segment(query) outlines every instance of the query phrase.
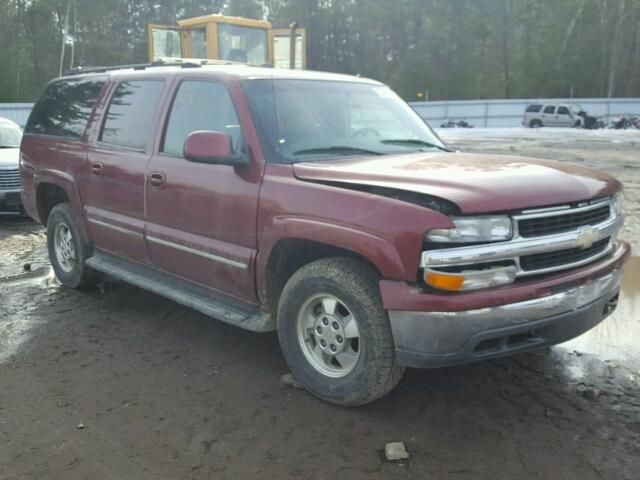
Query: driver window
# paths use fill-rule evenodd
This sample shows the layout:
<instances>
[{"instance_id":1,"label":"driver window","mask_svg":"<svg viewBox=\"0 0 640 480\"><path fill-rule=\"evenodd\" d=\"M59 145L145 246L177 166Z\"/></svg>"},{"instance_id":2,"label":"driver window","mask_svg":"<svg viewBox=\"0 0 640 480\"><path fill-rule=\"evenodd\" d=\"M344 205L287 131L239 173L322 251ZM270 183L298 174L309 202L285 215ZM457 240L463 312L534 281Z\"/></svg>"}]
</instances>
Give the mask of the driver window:
<instances>
[{"instance_id":1,"label":"driver window","mask_svg":"<svg viewBox=\"0 0 640 480\"><path fill-rule=\"evenodd\" d=\"M161 152L174 156L182 156L184 143L188 135L194 131L203 130L220 132L228 134L231 138L233 149L237 148L241 132L239 121L231 98L225 86L221 82L203 81L184 81L180 85L174 98L166 125L164 138Z\"/></svg>"},{"instance_id":2,"label":"driver window","mask_svg":"<svg viewBox=\"0 0 640 480\"><path fill-rule=\"evenodd\" d=\"M561 106L557 108L559 109L558 110L557 113L560 115L569 115L570 113L567 107Z\"/></svg>"}]
</instances>

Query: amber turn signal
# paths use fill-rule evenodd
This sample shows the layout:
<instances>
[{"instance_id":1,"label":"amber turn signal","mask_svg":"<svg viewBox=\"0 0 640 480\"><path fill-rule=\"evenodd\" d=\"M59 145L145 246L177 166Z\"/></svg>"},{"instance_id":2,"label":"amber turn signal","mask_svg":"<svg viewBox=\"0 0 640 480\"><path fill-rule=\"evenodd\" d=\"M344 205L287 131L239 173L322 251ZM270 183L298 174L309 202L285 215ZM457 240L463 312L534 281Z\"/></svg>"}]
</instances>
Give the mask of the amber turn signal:
<instances>
[{"instance_id":1,"label":"amber turn signal","mask_svg":"<svg viewBox=\"0 0 640 480\"><path fill-rule=\"evenodd\" d=\"M425 275L425 279L426 283L436 288L446 290L452 290L457 291L462 289L464 283L465 277L461 275L452 275L440 273L437 273L433 271L427 271Z\"/></svg>"},{"instance_id":2,"label":"amber turn signal","mask_svg":"<svg viewBox=\"0 0 640 480\"><path fill-rule=\"evenodd\" d=\"M446 272L430 269L426 269L424 273L424 279L427 284L435 288L452 291L460 291L475 290L509 284L515 281L517 271L515 266L498 266L481 270L466 270L454 273Z\"/></svg>"}]
</instances>

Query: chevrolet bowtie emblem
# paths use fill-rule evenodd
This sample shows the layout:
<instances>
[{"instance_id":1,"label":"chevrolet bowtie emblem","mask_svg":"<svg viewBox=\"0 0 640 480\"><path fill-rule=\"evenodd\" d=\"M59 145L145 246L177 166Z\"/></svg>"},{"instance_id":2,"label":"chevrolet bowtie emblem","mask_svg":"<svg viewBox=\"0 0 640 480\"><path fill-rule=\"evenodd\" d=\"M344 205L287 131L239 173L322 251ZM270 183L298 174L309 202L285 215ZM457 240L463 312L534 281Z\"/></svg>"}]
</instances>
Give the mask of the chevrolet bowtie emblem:
<instances>
[{"instance_id":1,"label":"chevrolet bowtie emblem","mask_svg":"<svg viewBox=\"0 0 640 480\"><path fill-rule=\"evenodd\" d=\"M597 229L593 228L589 228L581 231L577 234L576 244L579 248L584 249L591 247L594 243L600 239L600 235Z\"/></svg>"}]
</instances>

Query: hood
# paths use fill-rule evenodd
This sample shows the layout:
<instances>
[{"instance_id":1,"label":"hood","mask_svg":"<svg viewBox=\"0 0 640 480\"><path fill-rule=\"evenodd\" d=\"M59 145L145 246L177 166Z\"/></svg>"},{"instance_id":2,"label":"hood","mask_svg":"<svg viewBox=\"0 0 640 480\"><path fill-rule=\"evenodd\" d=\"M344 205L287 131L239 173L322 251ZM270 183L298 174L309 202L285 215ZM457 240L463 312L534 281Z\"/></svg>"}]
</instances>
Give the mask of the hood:
<instances>
[{"instance_id":1,"label":"hood","mask_svg":"<svg viewBox=\"0 0 640 480\"><path fill-rule=\"evenodd\" d=\"M585 168L560 162L512 156L439 152L435 153L420 153L396 156L353 158L320 162L298 163L293 165L295 177L303 180L373 186L421 193L445 199L457 204L463 213L470 214L506 211L572 203L613 194L621 188L620 182L605 174Z\"/></svg>"},{"instance_id":2,"label":"hood","mask_svg":"<svg viewBox=\"0 0 640 480\"><path fill-rule=\"evenodd\" d=\"M20 148L0 148L0 168L19 168L19 158Z\"/></svg>"}]
</instances>

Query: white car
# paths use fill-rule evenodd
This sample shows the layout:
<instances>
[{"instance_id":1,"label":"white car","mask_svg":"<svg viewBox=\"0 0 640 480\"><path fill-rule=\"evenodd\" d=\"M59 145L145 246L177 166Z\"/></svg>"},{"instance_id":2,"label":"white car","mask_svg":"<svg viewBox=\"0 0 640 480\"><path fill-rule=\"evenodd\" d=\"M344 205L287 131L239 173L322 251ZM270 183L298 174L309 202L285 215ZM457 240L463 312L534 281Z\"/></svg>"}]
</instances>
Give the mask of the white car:
<instances>
[{"instance_id":1,"label":"white car","mask_svg":"<svg viewBox=\"0 0 640 480\"><path fill-rule=\"evenodd\" d=\"M580 105L572 104L552 104L538 103L529 105L525 111L523 121L523 125L533 128L546 127L582 127L584 120L580 114L583 110Z\"/></svg>"},{"instance_id":2,"label":"white car","mask_svg":"<svg viewBox=\"0 0 640 480\"><path fill-rule=\"evenodd\" d=\"M0 117L0 215L22 215L21 186L19 168L20 144L22 137L22 130L17 124L10 120Z\"/></svg>"}]
</instances>

